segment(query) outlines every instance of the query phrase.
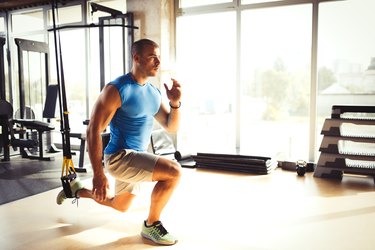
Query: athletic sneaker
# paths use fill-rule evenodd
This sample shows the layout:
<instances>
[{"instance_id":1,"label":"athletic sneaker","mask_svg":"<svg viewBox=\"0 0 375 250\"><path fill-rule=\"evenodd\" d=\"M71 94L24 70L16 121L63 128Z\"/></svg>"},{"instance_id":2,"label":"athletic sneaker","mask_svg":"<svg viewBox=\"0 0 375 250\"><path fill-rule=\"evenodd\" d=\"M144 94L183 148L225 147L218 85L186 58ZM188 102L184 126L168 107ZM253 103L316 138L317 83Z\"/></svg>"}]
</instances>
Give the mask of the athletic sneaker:
<instances>
[{"instance_id":1,"label":"athletic sneaker","mask_svg":"<svg viewBox=\"0 0 375 250\"><path fill-rule=\"evenodd\" d=\"M161 222L159 221L154 222L151 226L147 226L146 221L144 221L141 234L144 237L153 241L154 243L162 245L172 245L176 243L177 243L177 239L173 236L167 232L167 231L163 226Z\"/></svg>"},{"instance_id":2,"label":"athletic sneaker","mask_svg":"<svg viewBox=\"0 0 375 250\"><path fill-rule=\"evenodd\" d=\"M77 192L85 187L83 185L81 181L77 178L70 182L70 184L71 190L74 195L75 199L80 198L78 197L77 196ZM66 196L64 190L61 190L58 194L56 198L56 203L59 205L61 205L67 197Z\"/></svg>"}]
</instances>

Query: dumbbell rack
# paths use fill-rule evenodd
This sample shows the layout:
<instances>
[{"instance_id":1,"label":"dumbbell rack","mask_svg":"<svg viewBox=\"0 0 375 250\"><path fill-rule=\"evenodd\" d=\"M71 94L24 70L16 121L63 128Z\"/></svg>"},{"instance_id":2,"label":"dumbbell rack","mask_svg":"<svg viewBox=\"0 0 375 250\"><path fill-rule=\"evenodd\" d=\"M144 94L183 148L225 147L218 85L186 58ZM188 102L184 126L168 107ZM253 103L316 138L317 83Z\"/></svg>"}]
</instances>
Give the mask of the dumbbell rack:
<instances>
[{"instance_id":1,"label":"dumbbell rack","mask_svg":"<svg viewBox=\"0 0 375 250\"><path fill-rule=\"evenodd\" d=\"M327 118L324 123L321 133L324 136L319 150L320 154L318 162L314 173L314 177L323 177L342 179L344 173L349 174L371 176L375 178L375 106L360 106L334 105L332 108L331 118Z\"/></svg>"}]
</instances>

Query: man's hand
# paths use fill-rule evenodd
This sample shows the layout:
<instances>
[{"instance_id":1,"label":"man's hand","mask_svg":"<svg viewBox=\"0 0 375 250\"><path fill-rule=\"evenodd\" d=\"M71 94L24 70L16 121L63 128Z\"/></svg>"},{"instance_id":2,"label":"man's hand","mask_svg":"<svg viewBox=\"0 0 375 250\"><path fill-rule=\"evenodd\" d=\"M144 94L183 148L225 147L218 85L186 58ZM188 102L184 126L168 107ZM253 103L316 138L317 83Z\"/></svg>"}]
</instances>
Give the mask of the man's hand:
<instances>
[{"instance_id":1,"label":"man's hand","mask_svg":"<svg viewBox=\"0 0 375 250\"><path fill-rule=\"evenodd\" d=\"M107 195L107 189L109 189L109 184L107 179L104 173L103 174L95 175L94 174L93 181L93 188L92 190L94 198L99 201L103 201L106 199Z\"/></svg>"},{"instance_id":2,"label":"man's hand","mask_svg":"<svg viewBox=\"0 0 375 250\"><path fill-rule=\"evenodd\" d=\"M177 106L179 105L179 102L181 98L181 86L178 81L172 78L171 79L173 84L172 85L171 89L170 90L165 82L164 85L164 86L166 90L167 97L172 105Z\"/></svg>"}]
</instances>

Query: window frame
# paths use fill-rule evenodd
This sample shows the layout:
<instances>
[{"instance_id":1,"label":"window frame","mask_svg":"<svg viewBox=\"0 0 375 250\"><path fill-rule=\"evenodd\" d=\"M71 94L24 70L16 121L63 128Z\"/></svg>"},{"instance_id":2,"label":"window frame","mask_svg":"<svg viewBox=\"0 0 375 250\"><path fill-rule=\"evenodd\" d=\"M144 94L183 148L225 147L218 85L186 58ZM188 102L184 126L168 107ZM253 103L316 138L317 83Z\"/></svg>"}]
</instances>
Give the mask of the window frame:
<instances>
[{"instance_id":1,"label":"window frame","mask_svg":"<svg viewBox=\"0 0 375 250\"><path fill-rule=\"evenodd\" d=\"M309 161L316 161L318 153L316 149L317 141L317 94L318 96L317 89L318 84L317 79L317 74L318 32L318 22L319 4L325 2L329 2L346 1L344 0L289 0L258 3L246 4L242 4L240 0L234 0L230 3L207 5L195 7L183 8L180 7L180 0L175 0L175 19L176 19L182 16L204 14L204 13L221 12L235 9L237 17L237 38L237 49L236 54L238 66L241 62L241 12L244 10L276 7L297 5L304 4L312 4L312 13L311 60L311 75L310 84L309 133L309 150L308 155ZM237 67L236 80L236 99L237 101L235 110L236 124L236 151L240 152L241 139L240 128L240 106L241 84L241 72L240 67Z\"/></svg>"}]
</instances>

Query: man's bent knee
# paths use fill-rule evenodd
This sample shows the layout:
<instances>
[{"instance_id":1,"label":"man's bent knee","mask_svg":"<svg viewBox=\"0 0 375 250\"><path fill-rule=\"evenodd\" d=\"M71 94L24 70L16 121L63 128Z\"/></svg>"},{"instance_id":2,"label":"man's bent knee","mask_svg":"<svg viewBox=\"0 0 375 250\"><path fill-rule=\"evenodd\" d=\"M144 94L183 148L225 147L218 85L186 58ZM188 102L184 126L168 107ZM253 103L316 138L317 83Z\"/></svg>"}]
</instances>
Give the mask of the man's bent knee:
<instances>
[{"instance_id":1,"label":"man's bent knee","mask_svg":"<svg viewBox=\"0 0 375 250\"><path fill-rule=\"evenodd\" d=\"M159 159L155 167L153 175L153 180L156 181L177 180L179 180L182 173L181 169L181 165L177 162L162 158L160 159Z\"/></svg>"},{"instance_id":2,"label":"man's bent knee","mask_svg":"<svg viewBox=\"0 0 375 250\"><path fill-rule=\"evenodd\" d=\"M170 168L170 172L169 172L172 177L175 178L180 178L181 174L182 174L181 171L181 166L178 162L172 161L171 162L172 166Z\"/></svg>"}]
</instances>

